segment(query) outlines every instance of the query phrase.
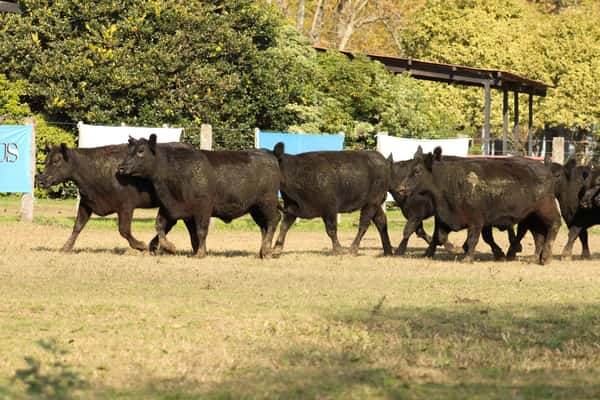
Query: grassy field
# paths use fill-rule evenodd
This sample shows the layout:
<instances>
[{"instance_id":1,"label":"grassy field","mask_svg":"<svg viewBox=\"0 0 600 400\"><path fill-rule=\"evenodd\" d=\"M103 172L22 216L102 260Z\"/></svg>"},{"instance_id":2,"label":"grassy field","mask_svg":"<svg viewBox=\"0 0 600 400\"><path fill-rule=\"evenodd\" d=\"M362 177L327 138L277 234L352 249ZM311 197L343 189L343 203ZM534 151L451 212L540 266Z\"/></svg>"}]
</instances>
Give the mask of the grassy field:
<instances>
[{"instance_id":1,"label":"grassy field","mask_svg":"<svg viewBox=\"0 0 600 400\"><path fill-rule=\"evenodd\" d=\"M561 262L556 256L551 265L543 267L523 261L495 263L484 244L480 243L475 264L463 264L442 250L435 261L419 258L425 244L416 237L409 244L409 258L383 258L375 228L368 229L359 257L329 255L330 243L320 222L303 221L290 231L283 256L266 262L255 257L259 247L259 231L244 219L229 227L216 222L208 237L209 256L201 260L189 257L189 245L183 227L169 235L181 251L175 256L142 254L130 251L116 230L114 219L94 219L82 233L72 255L57 252L67 238L72 224L73 202L39 201L35 223L17 222L18 200L0 197L0 398L30 398L34 392L44 392L50 399L58 396L101 399L189 399L193 398L230 399L599 399L600 391L600 234L591 235L592 261ZM141 211L132 231L141 240L152 238L154 211ZM355 232L355 216L344 217L340 240L348 247ZM392 211L390 227L394 245L401 237L402 217ZM554 249L558 255L567 238L563 227ZM533 243L526 238L523 257L532 253ZM464 233L450 235L453 243L462 243ZM506 247L505 234L498 234L497 239Z\"/></svg>"}]
</instances>

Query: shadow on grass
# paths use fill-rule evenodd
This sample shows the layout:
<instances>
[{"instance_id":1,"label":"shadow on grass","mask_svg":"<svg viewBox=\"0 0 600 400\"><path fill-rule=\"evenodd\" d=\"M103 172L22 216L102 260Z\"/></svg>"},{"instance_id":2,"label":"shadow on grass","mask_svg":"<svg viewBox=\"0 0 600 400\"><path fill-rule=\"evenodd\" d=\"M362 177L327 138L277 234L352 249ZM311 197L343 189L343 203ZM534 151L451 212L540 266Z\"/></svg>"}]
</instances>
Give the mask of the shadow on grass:
<instances>
[{"instance_id":1,"label":"shadow on grass","mask_svg":"<svg viewBox=\"0 0 600 400\"><path fill-rule=\"evenodd\" d=\"M455 308L386 308L384 297L372 307L330 316L313 327L293 326L271 337L256 340L255 352L263 356L261 363L232 368L221 382L213 385L187 381L184 377L175 380L149 379L144 387L129 394L111 392L111 396L143 398L270 399L346 399L350 398L411 399L600 399L600 366L597 362L600 336L600 305L564 305L536 307L491 307L471 299L457 299Z\"/></svg>"}]
</instances>

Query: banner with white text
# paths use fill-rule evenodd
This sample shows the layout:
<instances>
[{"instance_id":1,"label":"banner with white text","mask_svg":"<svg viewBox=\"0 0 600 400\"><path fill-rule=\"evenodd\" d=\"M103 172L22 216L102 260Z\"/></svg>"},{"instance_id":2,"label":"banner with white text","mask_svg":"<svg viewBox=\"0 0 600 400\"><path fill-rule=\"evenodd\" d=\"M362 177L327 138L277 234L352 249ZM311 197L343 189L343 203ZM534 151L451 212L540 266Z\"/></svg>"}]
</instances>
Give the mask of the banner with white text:
<instances>
[{"instance_id":1,"label":"banner with white text","mask_svg":"<svg viewBox=\"0 0 600 400\"><path fill-rule=\"evenodd\" d=\"M0 127L0 192L23 193L28 193L32 192L31 172L31 154L32 126L16 126L6 125Z\"/></svg>"}]
</instances>

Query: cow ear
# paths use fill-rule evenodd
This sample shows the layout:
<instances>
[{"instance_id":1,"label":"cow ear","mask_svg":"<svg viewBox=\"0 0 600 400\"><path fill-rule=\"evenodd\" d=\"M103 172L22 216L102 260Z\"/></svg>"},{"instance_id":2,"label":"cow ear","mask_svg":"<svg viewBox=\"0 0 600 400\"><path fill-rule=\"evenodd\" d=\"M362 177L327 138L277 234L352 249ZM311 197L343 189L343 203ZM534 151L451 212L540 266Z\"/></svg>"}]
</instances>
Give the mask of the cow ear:
<instances>
[{"instance_id":1,"label":"cow ear","mask_svg":"<svg viewBox=\"0 0 600 400\"><path fill-rule=\"evenodd\" d=\"M45 151L48 153L52 150L52 146L51 143L47 142L46 141L45 147Z\"/></svg>"},{"instance_id":2,"label":"cow ear","mask_svg":"<svg viewBox=\"0 0 600 400\"><path fill-rule=\"evenodd\" d=\"M436 146L434 150L434 157L435 161L441 161L442 159L442 149L440 146Z\"/></svg>"},{"instance_id":3,"label":"cow ear","mask_svg":"<svg viewBox=\"0 0 600 400\"><path fill-rule=\"evenodd\" d=\"M432 169L434 160L434 156L430 153L429 153L424 156L424 163L426 168L431 172L432 172Z\"/></svg>"},{"instance_id":4,"label":"cow ear","mask_svg":"<svg viewBox=\"0 0 600 400\"><path fill-rule=\"evenodd\" d=\"M423 156L423 151L421 146L419 145L416 152L415 151L414 158L416 158L414 159L419 158Z\"/></svg>"},{"instance_id":5,"label":"cow ear","mask_svg":"<svg viewBox=\"0 0 600 400\"><path fill-rule=\"evenodd\" d=\"M156 145L157 141L157 137L156 134L151 134L149 138L149 145L152 152L155 153Z\"/></svg>"},{"instance_id":6,"label":"cow ear","mask_svg":"<svg viewBox=\"0 0 600 400\"><path fill-rule=\"evenodd\" d=\"M67 161L68 161L69 156L68 155L68 148L66 144L65 143L61 143L60 146L61 153L64 160Z\"/></svg>"},{"instance_id":7,"label":"cow ear","mask_svg":"<svg viewBox=\"0 0 600 400\"><path fill-rule=\"evenodd\" d=\"M391 152L387 158L388 162L392 163L394 162L393 158L393 154Z\"/></svg>"},{"instance_id":8,"label":"cow ear","mask_svg":"<svg viewBox=\"0 0 600 400\"><path fill-rule=\"evenodd\" d=\"M136 140L135 138L134 138L130 135L128 139L128 144L132 145L135 144Z\"/></svg>"}]
</instances>

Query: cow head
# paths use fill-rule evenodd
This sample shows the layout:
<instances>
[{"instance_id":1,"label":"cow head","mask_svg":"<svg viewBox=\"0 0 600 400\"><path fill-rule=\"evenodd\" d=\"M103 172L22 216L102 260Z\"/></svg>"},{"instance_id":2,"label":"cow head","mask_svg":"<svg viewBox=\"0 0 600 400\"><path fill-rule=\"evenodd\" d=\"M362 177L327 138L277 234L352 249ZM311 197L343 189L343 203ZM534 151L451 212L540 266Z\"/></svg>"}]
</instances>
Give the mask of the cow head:
<instances>
[{"instance_id":1,"label":"cow head","mask_svg":"<svg viewBox=\"0 0 600 400\"><path fill-rule=\"evenodd\" d=\"M423 154L422 148L419 146L415 154L413 159L409 161L404 178L396 189L401 195L408 196L412 194L426 192L432 190L433 186L433 174L432 176L434 156L431 153Z\"/></svg>"},{"instance_id":2,"label":"cow head","mask_svg":"<svg viewBox=\"0 0 600 400\"><path fill-rule=\"evenodd\" d=\"M130 137L128 143L128 152L125 160L118 166L118 173L122 175L128 175L146 178L150 177L155 169L156 157L156 143L157 139L155 134L151 134L148 140L144 138L136 139Z\"/></svg>"},{"instance_id":3,"label":"cow head","mask_svg":"<svg viewBox=\"0 0 600 400\"><path fill-rule=\"evenodd\" d=\"M582 207L591 209L592 205L600 206L600 169L595 169L590 172L586 178L584 183L584 187L585 191L581 199L580 203Z\"/></svg>"},{"instance_id":4,"label":"cow head","mask_svg":"<svg viewBox=\"0 0 600 400\"><path fill-rule=\"evenodd\" d=\"M43 173L36 176L36 184L41 188L48 188L51 186L67 181L73 177L74 167L71 159L72 155L66 144L62 143L59 145L46 144L47 156Z\"/></svg>"}]
</instances>

